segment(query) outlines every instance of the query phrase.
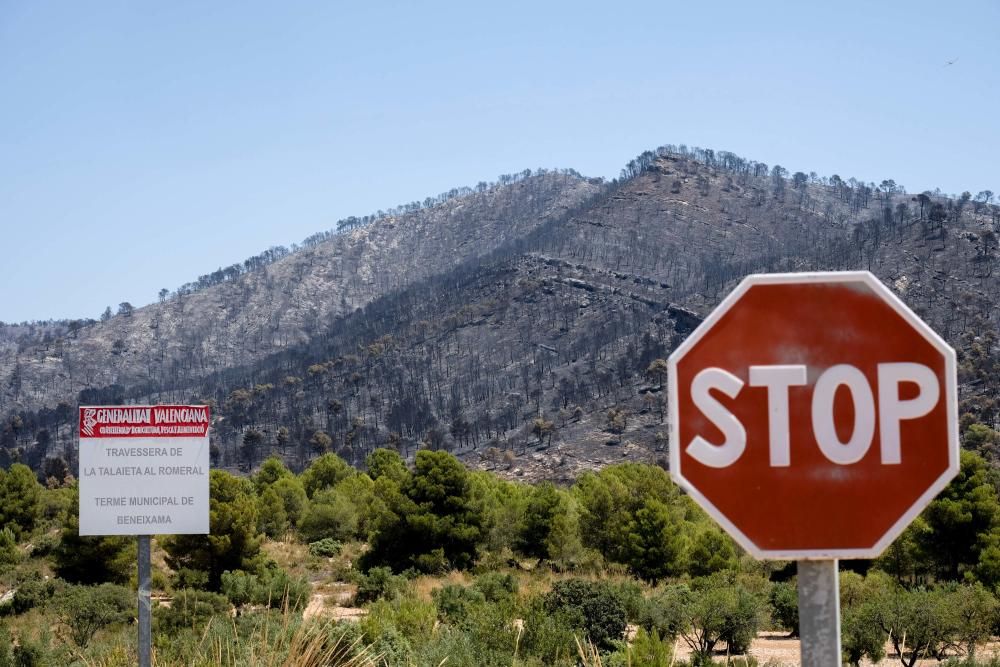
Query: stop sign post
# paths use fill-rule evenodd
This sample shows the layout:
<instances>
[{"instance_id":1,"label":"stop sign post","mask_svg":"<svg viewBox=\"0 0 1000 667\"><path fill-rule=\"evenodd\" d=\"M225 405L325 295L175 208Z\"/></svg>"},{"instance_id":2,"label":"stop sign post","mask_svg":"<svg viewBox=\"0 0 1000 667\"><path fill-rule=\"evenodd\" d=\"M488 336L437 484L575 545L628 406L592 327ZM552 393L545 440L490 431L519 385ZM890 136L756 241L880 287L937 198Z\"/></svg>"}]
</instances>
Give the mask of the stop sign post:
<instances>
[{"instance_id":1,"label":"stop sign post","mask_svg":"<svg viewBox=\"0 0 1000 667\"><path fill-rule=\"evenodd\" d=\"M839 664L839 611L836 599L836 559L878 557L959 470L956 364L954 350L869 272L754 275L746 278L669 358L672 477L747 550L757 558L800 560L800 615L802 619L803 664ZM822 599L835 616L817 622L826 635L808 638L810 601ZM828 645L832 623L836 647L822 649L817 661L807 662L811 648Z\"/></svg>"}]
</instances>

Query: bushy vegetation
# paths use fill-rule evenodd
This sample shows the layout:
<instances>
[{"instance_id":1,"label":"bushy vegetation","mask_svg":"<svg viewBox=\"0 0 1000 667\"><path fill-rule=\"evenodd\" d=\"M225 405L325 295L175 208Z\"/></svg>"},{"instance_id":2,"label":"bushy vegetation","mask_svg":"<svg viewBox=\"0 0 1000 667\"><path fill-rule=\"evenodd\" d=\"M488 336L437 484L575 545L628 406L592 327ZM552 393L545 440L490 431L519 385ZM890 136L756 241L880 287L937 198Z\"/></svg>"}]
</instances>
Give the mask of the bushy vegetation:
<instances>
[{"instance_id":1,"label":"bushy vegetation","mask_svg":"<svg viewBox=\"0 0 1000 667\"><path fill-rule=\"evenodd\" d=\"M424 666L452 665L570 666L599 659L606 665L707 664L721 656L744 654L761 629L797 633L798 615L793 565L759 563L749 558L654 466L625 463L582 475L572 486L508 482L490 473L469 471L448 453L421 450L410 468L396 452L380 449L370 456L364 473L328 453L298 476L272 458L249 480L213 470L211 477L211 535L162 537L156 540L154 630L157 664L336 664ZM1000 475L982 457L966 452L959 476L879 560L853 564L841 577L844 661L854 665L892 653L907 667L922 657L976 661L999 625ZM0 544L0 665L128 664L135 661L134 545L126 538L79 538L75 484L42 486L20 466L0 474L0 495L22 499L5 512ZM334 623L323 604L360 606L359 621ZM261 520L267 504L283 510L284 522L275 522Z\"/></svg>"}]
</instances>

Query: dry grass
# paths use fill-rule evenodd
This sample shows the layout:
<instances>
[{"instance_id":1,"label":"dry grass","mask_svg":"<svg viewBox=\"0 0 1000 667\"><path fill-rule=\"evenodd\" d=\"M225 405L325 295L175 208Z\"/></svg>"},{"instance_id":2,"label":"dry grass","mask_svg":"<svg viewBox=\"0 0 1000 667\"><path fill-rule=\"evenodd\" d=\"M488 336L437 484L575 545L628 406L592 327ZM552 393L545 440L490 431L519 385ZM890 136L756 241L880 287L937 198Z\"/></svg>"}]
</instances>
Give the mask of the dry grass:
<instances>
[{"instance_id":1,"label":"dry grass","mask_svg":"<svg viewBox=\"0 0 1000 667\"><path fill-rule=\"evenodd\" d=\"M267 651L270 639L265 631L258 637L253 636L248 640L252 646L259 646L265 652L257 656L251 653L250 664L257 667L374 667L380 657L371 653L370 647L360 645L360 638L350 644L342 637L333 642L329 642L328 626L324 624L308 624L298 627L290 641L288 656L282 659ZM219 658L214 664L221 665L235 664L231 662L222 662L222 646L213 654Z\"/></svg>"},{"instance_id":2,"label":"dry grass","mask_svg":"<svg viewBox=\"0 0 1000 667\"><path fill-rule=\"evenodd\" d=\"M437 576L423 575L416 578L411 581L412 590L418 598L424 601L431 601L433 591L448 585L454 584L458 585L467 586L472 583L472 578L467 572L451 571L443 576Z\"/></svg>"},{"instance_id":3,"label":"dry grass","mask_svg":"<svg viewBox=\"0 0 1000 667\"><path fill-rule=\"evenodd\" d=\"M580 638L574 635L580 659L580 664L584 667L603 667L600 654L596 647L588 639L585 643L581 643Z\"/></svg>"},{"instance_id":4,"label":"dry grass","mask_svg":"<svg viewBox=\"0 0 1000 667\"><path fill-rule=\"evenodd\" d=\"M150 558L151 566L166 572L171 572L171 571L166 562L166 552L160 544L160 540L154 536L150 545Z\"/></svg>"},{"instance_id":5,"label":"dry grass","mask_svg":"<svg viewBox=\"0 0 1000 667\"><path fill-rule=\"evenodd\" d=\"M35 607L19 615L9 616L3 619L4 623L8 629L18 636L36 640L46 635L55 637L59 636L60 628L59 624L53 616L45 613L41 608Z\"/></svg>"},{"instance_id":6,"label":"dry grass","mask_svg":"<svg viewBox=\"0 0 1000 667\"><path fill-rule=\"evenodd\" d=\"M569 579L579 579L615 583L629 582L634 583L639 583L647 594L653 589L643 582L639 582L625 572L620 572L613 569L600 573L554 572L547 568L537 568L531 571L516 570L510 572L517 577L520 595L528 597L546 594L550 591L555 583Z\"/></svg>"},{"instance_id":7,"label":"dry grass","mask_svg":"<svg viewBox=\"0 0 1000 667\"><path fill-rule=\"evenodd\" d=\"M311 557L308 550L308 546L297 542L265 540L261 546L263 552L289 573L300 576L306 574Z\"/></svg>"},{"instance_id":8,"label":"dry grass","mask_svg":"<svg viewBox=\"0 0 1000 667\"><path fill-rule=\"evenodd\" d=\"M312 591L314 595L317 594L326 596L338 604L344 604L353 600L357 591L357 585L338 581L334 579L327 579L312 583Z\"/></svg>"},{"instance_id":9,"label":"dry grass","mask_svg":"<svg viewBox=\"0 0 1000 667\"><path fill-rule=\"evenodd\" d=\"M541 567L530 570L500 570L500 572L508 572L514 575L518 581L519 595L529 597L548 593L556 582L568 579L584 579L594 581L615 582L636 581L626 573L612 571L599 574L582 574L571 572L557 573L548 568ZM415 595L421 600L431 601L433 591L448 585L457 585L468 586L472 584L475 577L468 572L456 571L452 570L444 575L421 575L412 580L410 584ZM652 590L644 584L643 589Z\"/></svg>"},{"instance_id":10,"label":"dry grass","mask_svg":"<svg viewBox=\"0 0 1000 667\"><path fill-rule=\"evenodd\" d=\"M209 639L207 633L202 639L201 653L196 660L197 664L215 667L377 667L380 663L381 656L373 653L370 646L363 644L361 638L349 642L344 635L333 639L330 623L303 623L292 630L291 626L294 616L286 609L283 615L284 624L276 630L268 624L264 624L245 638L240 638L233 642L225 642L220 638ZM175 667L170 664L159 662L154 653L153 662L154 667ZM275 649L287 644L287 652Z\"/></svg>"}]
</instances>

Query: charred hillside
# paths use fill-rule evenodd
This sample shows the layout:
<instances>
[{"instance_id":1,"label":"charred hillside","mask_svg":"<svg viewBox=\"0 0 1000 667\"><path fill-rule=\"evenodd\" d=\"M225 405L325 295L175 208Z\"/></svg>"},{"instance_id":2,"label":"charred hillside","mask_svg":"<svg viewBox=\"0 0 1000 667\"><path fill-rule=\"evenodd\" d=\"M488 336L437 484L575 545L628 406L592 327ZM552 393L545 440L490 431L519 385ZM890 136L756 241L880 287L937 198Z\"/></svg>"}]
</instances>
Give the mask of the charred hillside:
<instances>
[{"instance_id":1,"label":"charred hillside","mask_svg":"<svg viewBox=\"0 0 1000 667\"><path fill-rule=\"evenodd\" d=\"M299 467L320 451L335 451L357 463L375 446L392 446L409 455L418 447L445 448L481 465L506 468L513 475L562 478L622 457L656 461L667 447L662 378L657 364L744 274L762 271L870 269L961 350L963 409L985 424L996 424L996 310L994 306L997 208L985 197L909 194L888 179L880 184L807 175L721 153L666 148L644 154L628 165L621 179L604 186L571 176L548 174L521 182L520 189L485 192L404 218L378 221L289 256L244 279L135 312L127 322L119 316L102 329L78 331L69 362L77 376L69 383L61 377L68 360L42 357L37 347L7 358L5 453L38 466L56 456L72 464L74 402L207 401L215 407L215 464L248 470L273 451ZM33 367L57 364L46 376ZM178 328L180 316L199 325ZM13 411L20 404L42 409ZM117 354L114 340L127 341Z\"/></svg>"},{"instance_id":2,"label":"charred hillside","mask_svg":"<svg viewBox=\"0 0 1000 667\"><path fill-rule=\"evenodd\" d=\"M222 270L199 281L207 286L197 290L188 285L149 307L123 310L104 322L68 323L64 329L42 328L34 338L8 326L9 336L0 338L0 409L3 413L76 400L80 391L116 385L128 387L137 383L168 389L191 384L209 374L234 366L246 365L288 347L305 342L343 316L389 292L492 251L509 240L522 237L550 217L559 215L597 192L599 184L566 172L542 172L476 191L413 212L387 216L308 245L269 263L259 262L250 271Z\"/></svg>"}]
</instances>

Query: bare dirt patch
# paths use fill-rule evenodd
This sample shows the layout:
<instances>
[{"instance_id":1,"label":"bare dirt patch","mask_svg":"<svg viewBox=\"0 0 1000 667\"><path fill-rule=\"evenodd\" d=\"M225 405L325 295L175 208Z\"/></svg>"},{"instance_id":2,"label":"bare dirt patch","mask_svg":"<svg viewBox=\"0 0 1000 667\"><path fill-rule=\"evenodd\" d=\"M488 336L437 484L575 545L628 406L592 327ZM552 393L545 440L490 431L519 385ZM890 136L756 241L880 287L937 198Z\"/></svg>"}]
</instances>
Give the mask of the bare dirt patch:
<instances>
[{"instance_id":1,"label":"bare dirt patch","mask_svg":"<svg viewBox=\"0 0 1000 667\"><path fill-rule=\"evenodd\" d=\"M368 613L362 608L350 606L356 592L356 587L348 584L336 583L316 587L303 613L304 619L317 618L326 618L338 621L357 621Z\"/></svg>"}]
</instances>

